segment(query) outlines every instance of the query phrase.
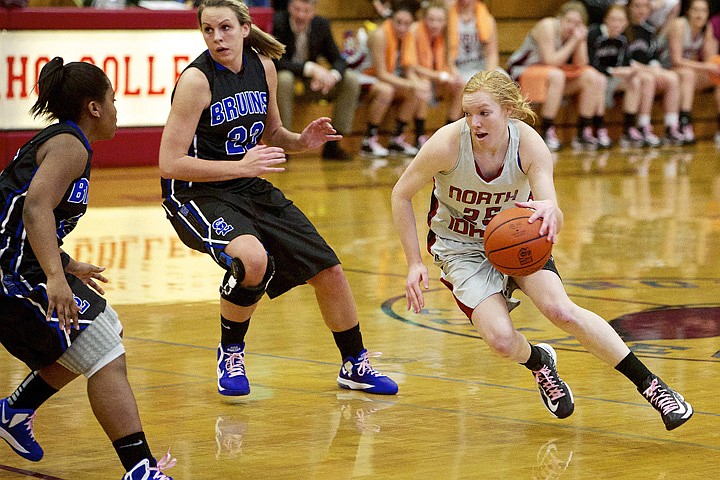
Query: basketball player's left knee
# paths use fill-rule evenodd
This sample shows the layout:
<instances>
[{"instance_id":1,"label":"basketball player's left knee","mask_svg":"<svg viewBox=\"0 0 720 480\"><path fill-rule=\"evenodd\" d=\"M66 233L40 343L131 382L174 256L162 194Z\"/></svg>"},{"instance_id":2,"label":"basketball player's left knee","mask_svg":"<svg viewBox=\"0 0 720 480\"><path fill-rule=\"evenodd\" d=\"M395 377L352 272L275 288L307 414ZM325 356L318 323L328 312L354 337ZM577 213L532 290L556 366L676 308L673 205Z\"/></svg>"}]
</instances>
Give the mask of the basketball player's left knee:
<instances>
[{"instance_id":1,"label":"basketball player's left knee","mask_svg":"<svg viewBox=\"0 0 720 480\"><path fill-rule=\"evenodd\" d=\"M220 288L221 297L231 303L235 305L246 307L252 306L258 302L264 294L270 281L273 277L275 272L275 265L272 255L267 255L267 261L264 274L260 283L254 286L243 286L231 271L226 272L224 279ZM236 262L240 259L234 259Z\"/></svg>"},{"instance_id":2,"label":"basketball player's left knee","mask_svg":"<svg viewBox=\"0 0 720 480\"><path fill-rule=\"evenodd\" d=\"M571 303L559 303L546 306L543 310L545 315L552 323L561 328L567 327L571 327L577 324L580 317L578 314L576 306L570 302Z\"/></svg>"},{"instance_id":3,"label":"basketball player's left knee","mask_svg":"<svg viewBox=\"0 0 720 480\"><path fill-rule=\"evenodd\" d=\"M58 360L59 364L72 372L89 378L101 369L125 353L121 338L122 326L115 311L107 304L105 310L97 316L91 324L74 340L70 346Z\"/></svg>"}]
</instances>

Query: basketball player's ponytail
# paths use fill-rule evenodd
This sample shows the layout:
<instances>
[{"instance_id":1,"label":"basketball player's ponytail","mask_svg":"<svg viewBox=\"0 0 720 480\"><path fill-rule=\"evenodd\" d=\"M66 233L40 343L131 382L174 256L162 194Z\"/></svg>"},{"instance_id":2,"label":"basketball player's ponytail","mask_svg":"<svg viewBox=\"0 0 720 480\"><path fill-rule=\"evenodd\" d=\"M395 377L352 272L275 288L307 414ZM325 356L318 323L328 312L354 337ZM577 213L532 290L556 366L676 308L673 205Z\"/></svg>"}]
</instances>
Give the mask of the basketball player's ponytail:
<instances>
[{"instance_id":1,"label":"basketball player's ponytail","mask_svg":"<svg viewBox=\"0 0 720 480\"><path fill-rule=\"evenodd\" d=\"M55 57L41 69L37 85L38 91L38 99L29 111L33 117L44 116L51 119L78 121L87 102L92 101L102 102L111 84L104 72L98 67L89 63L81 62L72 62L65 65L62 57Z\"/></svg>"},{"instance_id":2,"label":"basketball player's ponytail","mask_svg":"<svg viewBox=\"0 0 720 480\"><path fill-rule=\"evenodd\" d=\"M273 59L279 59L285 51L285 46L272 36L263 31L252 23L250 33L246 40L247 45L255 49L259 53Z\"/></svg>"},{"instance_id":3,"label":"basketball player's ponytail","mask_svg":"<svg viewBox=\"0 0 720 480\"><path fill-rule=\"evenodd\" d=\"M39 92L37 100L30 110L31 116L36 117L46 113L51 99L62 83L64 75L64 70L63 59L60 57L55 57L43 67L40 73L37 86Z\"/></svg>"}]
</instances>

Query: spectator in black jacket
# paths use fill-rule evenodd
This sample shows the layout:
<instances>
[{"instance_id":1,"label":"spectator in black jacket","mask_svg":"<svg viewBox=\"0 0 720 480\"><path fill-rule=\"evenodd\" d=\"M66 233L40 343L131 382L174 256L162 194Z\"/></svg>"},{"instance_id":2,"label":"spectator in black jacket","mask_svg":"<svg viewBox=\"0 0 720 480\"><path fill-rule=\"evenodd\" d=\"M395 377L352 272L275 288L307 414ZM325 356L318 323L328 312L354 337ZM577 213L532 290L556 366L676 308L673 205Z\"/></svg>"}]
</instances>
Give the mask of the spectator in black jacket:
<instances>
[{"instance_id":1,"label":"spectator in black jacket","mask_svg":"<svg viewBox=\"0 0 720 480\"><path fill-rule=\"evenodd\" d=\"M642 125L638 124L638 111L642 117L649 119L655 95L655 76L636 62L629 62L627 58L628 40L624 33L628 25L628 18L624 5L611 5L605 14L603 23L592 25L588 33L588 52L590 64L608 77L608 83L606 105L611 107L615 91L624 91L623 105L625 114L624 129L619 144L624 147L660 146L661 141L653 132L649 122Z\"/></svg>"},{"instance_id":2,"label":"spectator in black jacket","mask_svg":"<svg viewBox=\"0 0 720 480\"><path fill-rule=\"evenodd\" d=\"M278 79L277 92L277 101L283 125L291 127L294 103L297 98L312 100L327 99L334 101L333 125L340 134L348 135L351 131L360 93L360 85L356 74L348 68L332 36L329 21L325 18L315 15L316 0L289 0L287 11L279 11L275 13L273 25L273 35L287 47L281 58L275 61ZM326 142L321 157L330 160L350 160L351 156L336 141ZM303 87L296 90L296 80L301 80ZM329 68L318 63L321 58L328 64Z\"/></svg>"}]
</instances>

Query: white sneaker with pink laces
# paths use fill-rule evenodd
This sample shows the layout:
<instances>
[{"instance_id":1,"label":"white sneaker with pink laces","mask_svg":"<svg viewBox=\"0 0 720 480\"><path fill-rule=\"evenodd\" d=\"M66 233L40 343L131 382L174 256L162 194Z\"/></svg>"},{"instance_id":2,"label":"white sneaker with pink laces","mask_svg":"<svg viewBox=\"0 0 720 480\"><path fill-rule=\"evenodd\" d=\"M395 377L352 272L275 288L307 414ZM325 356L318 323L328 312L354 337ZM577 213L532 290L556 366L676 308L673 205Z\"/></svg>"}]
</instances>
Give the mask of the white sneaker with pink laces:
<instances>
[{"instance_id":1,"label":"white sneaker with pink laces","mask_svg":"<svg viewBox=\"0 0 720 480\"><path fill-rule=\"evenodd\" d=\"M559 150L562 146L557 136L556 132L555 127L549 127L543 137L543 139L546 145L551 152L555 152Z\"/></svg>"},{"instance_id":2,"label":"white sneaker with pink laces","mask_svg":"<svg viewBox=\"0 0 720 480\"><path fill-rule=\"evenodd\" d=\"M403 155L412 156L417 155L418 149L412 145L405 141L404 135L401 134L392 138L388 147L389 151Z\"/></svg>"},{"instance_id":3,"label":"white sneaker with pink laces","mask_svg":"<svg viewBox=\"0 0 720 480\"><path fill-rule=\"evenodd\" d=\"M361 153L368 156L378 158L383 158L389 155L389 151L380 145L378 135L373 136L365 137L362 142L361 149Z\"/></svg>"}]
</instances>

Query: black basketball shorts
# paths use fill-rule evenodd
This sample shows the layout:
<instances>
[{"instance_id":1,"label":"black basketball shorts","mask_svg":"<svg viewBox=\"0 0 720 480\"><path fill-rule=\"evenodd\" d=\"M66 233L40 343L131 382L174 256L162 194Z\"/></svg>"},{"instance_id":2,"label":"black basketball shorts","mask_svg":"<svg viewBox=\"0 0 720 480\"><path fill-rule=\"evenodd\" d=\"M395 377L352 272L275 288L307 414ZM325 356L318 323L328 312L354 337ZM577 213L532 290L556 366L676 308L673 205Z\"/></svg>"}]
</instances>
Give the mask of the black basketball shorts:
<instances>
[{"instance_id":1,"label":"black basketball shorts","mask_svg":"<svg viewBox=\"0 0 720 480\"><path fill-rule=\"evenodd\" d=\"M220 259L220 252L235 238L242 235L251 235L257 238L274 260L276 271L267 288L268 297L274 298L299 285L303 284L323 270L340 264L338 257L305 215L278 189L266 180L258 179L248 187L234 191L230 191L197 184L165 200L163 204L168 218L184 244L195 250L207 253L221 266L227 270L227 264Z\"/></svg>"},{"instance_id":2,"label":"black basketball shorts","mask_svg":"<svg viewBox=\"0 0 720 480\"><path fill-rule=\"evenodd\" d=\"M8 352L23 362L34 371L54 363L63 354L72 343L106 307L106 300L72 274L65 274L79 309L80 330L71 329L70 334L60 329L55 313L50 321L46 321L45 314L47 307L47 295L44 283L38 285L31 290L27 290L27 283L15 272L3 271L2 286L0 290L0 342Z\"/></svg>"}]
</instances>

